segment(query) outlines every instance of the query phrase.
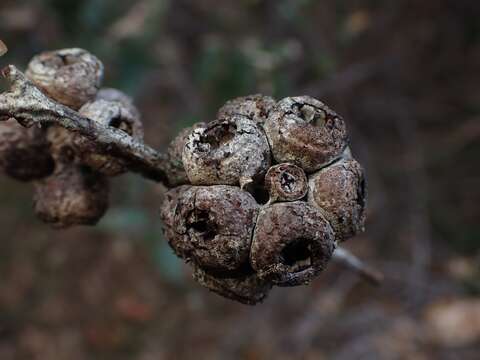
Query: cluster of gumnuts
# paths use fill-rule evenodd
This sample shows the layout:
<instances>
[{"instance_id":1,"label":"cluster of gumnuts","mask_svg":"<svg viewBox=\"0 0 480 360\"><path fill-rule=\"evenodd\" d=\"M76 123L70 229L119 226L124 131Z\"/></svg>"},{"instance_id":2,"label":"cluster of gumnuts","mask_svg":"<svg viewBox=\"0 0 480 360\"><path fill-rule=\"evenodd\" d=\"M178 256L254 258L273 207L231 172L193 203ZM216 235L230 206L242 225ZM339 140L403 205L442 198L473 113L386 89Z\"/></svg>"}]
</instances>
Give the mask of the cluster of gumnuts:
<instances>
[{"instance_id":1,"label":"cluster of gumnuts","mask_svg":"<svg viewBox=\"0 0 480 360\"><path fill-rule=\"evenodd\" d=\"M324 269L332 256L336 245L363 230L365 218L365 182L361 165L351 156L344 120L321 102L308 96L286 98L277 102L269 96L252 95L227 102L219 111L215 120L207 123L198 123L182 131L171 143L168 150L168 181L171 188L166 194L161 209L165 235L175 254L192 266L195 279L205 287L223 296L248 304L254 304L264 299L273 286L294 286L308 283ZM34 207L37 214L42 220L59 227L96 223L108 207L108 177L128 171L128 167L120 158L99 151L91 140L59 127L23 129L13 120L0 123L0 169L14 178L35 183ZM143 134L139 113L126 95L115 89L100 89L104 68L97 58L82 49L67 49L40 54L30 62L26 74L33 83L53 99L106 126L116 127L142 142Z\"/></svg>"},{"instance_id":2,"label":"cluster of gumnuts","mask_svg":"<svg viewBox=\"0 0 480 360\"><path fill-rule=\"evenodd\" d=\"M169 154L175 164L178 186L168 191L161 212L167 239L177 255L192 265L195 279L202 285L223 296L248 304L254 304L264 299L273 286L294 286L306 284L324 269L331 258L337 243L348 239L364 229L366 192L363 171L360 165L351 155L345 123L338 115L321 102L308 96L286 98L277 102L269 96L252 95L227 102L218 112L217 119L208 123L199 123L181 133L170 145Z\"/></svg>"},{"instance_id":3,"label":"cluster of gumnuts","mask_svg":"<svg viewBox=\"0 0 480 360\"><path fill-rule=\"evenodd\" d=\"M0 168L6 175L21 181L34 181L34 211L41 220L56 227L66 227L76 225L95 225L108 209L109 185L108 177L118 175L127 171L126 164L120 159L98 152L94 142L58 126L36 127L24 128L14 119L0 122ZM73 48L41 53L30 61L25 76L47 95L56 101L77 111L82 115L107 126L117 127L141 142L143 138L143 128L138 111L129 97L118 90L106 88L100 89L104 71L102 63L90 53L82 49Z\"/></svg>"}]
</instances>

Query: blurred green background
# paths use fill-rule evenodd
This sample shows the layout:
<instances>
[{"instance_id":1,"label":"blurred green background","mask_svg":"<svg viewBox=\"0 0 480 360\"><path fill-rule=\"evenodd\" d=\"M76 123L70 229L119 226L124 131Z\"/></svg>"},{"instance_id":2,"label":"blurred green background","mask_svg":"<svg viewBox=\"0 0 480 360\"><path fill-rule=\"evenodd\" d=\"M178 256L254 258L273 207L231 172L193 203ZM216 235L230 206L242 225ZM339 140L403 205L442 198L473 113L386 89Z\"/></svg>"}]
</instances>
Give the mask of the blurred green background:
<instances>
[{"instance_id":1,"label":"blurred green background","mask_svg":"<svg viewBox=\"0 0 480 360\"><path fill-rule=\"evenodd\" d=\"M366 168L369 187L368 231L345 245L385 273L385 285L373 288L334 264L309 287L275 289L264 304L249 308L215 296L193 282L187 269L174 257L162 237L158 211L164 188L130 174L114 180L110 210L97 227L54 231L36 220L31 209L32 186L0 177L0 359L272 359L480 359L480 169L479 165L480 145L480 2L473 0L440 1L374 0L269 0L139 0L36 1L2 0L0 4L0 37L10 49L0 60L2 66L12 62L23 69L33 55L45 50L67 47L84 47L98 56L106 66L105 85L122 89L133 96L144 117L147 144L162 150L180 129L195 122L214 119L216 111L227 99L260 92L279 98L307 94L323 100L346 118L354 154Z\"/></svg>"}]
</instances>

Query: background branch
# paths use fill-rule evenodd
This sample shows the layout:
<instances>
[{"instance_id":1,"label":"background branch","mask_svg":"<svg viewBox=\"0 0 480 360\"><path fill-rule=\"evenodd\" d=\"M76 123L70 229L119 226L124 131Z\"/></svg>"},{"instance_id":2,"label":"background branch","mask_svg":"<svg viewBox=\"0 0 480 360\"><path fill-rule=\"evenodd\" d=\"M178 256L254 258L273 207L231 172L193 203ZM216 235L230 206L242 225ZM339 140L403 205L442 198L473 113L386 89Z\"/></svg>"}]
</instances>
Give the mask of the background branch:
<instances>
[{"instance_id":1,"label":"background branch","mask_svg":"<svg viewBox=\"0 0 480 360\"><path fill-rule=\"evenodd\" d=\"M349 251L343 248L339 247L334 251L333 260L337 261L349 269L357 273L370 283L376 285L380 285L383 280L383 274L369 266Z\"/></svg>"}]
</instances>

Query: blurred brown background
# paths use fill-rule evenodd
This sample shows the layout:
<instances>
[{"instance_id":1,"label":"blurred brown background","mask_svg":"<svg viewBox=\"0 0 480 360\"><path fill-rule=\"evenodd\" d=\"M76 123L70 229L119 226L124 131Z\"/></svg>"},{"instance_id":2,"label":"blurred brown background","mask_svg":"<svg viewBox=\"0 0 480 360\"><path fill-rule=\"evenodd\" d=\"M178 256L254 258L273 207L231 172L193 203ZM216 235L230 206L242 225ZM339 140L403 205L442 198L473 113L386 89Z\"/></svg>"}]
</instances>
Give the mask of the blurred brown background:
<instances>
[{"instance_id":1,"label":"blurred brown background","mask_svg":"<svg viewBox=\"0 0 480 360\"><path fill-rule=\"evenodd\" d=\"M139 0L34 1L2 0L0 4L0 37L10 49L0 60L2 66L12 62L23 69L33 55L43 50L75 46L87 48L103 60L107 69L106 85L118 87L134 96L146 122L147 143L162 150L180 128L199 120L210 120L226 99L258 92L281 97L307 94L320 98L347 119L354 154L366 168L369 185L369 217L366 234L351 240L347 246L386 274L384 286L375 289L334 264L309 287L275 289L263 305L248 307L221 298L196 285L163 241L158 214L163 189L132 174L114 180L111 209L97 227L55 231L36 221L31 208L31 186L0 177L0 359L274 359L480 359L480 169L480 2L475 0L438 1L378 0L315 1L311 0Z\"/></svg>"}]
</instances>

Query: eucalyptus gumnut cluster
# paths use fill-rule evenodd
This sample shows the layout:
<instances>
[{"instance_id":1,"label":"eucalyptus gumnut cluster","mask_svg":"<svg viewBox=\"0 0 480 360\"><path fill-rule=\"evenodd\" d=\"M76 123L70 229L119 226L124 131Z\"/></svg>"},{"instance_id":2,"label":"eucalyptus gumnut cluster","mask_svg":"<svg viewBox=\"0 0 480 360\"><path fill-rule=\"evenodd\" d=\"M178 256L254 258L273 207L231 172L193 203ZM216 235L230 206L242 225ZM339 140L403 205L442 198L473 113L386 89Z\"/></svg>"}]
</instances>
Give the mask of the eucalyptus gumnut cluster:
<instances>
[{"instance_id":1,"label":"eucalyptus gumnut cluster","mask_svg":"<svg viewBox=\"0 0 480 360\"><path fill-rule=\"evenodd\" d=\"M158 170L171 189L167 191L160 211L166 237L174 252L192 266L193 278L207 288L225 297L247 304L255 304L265 299L273 286L294 286L307 284L327 267L338 243L356 235L364 229L366 192L363 169L350 152L346 127L342 118L320 101L307 96L286 98L279 101L264 95L252 95L228 101L218 112L215 120L196 124L182 131L171 143L166 155L158 154L152 149L135 154L134 159L144 156L150 170ZM112 144L111 139L101 133L86 137L72 130L85 132L78 127L59 121L70 113L83 126L112 131L128 149L143 147L143 128L138 111L129 97L115 89L101 89L104 67L96 57L83 49L64 49L42 53L31 60L25 75L36 86L32 102L38 100L40 92L68 109L46 100L52 107L61 109L58 121L67 128L52 125L23 129L14 119L0 121L0 171L16 179L34 182L34 207L38 218L56 227L96 224L108 208L109 178L137 168L137 164ZM32 116L44 117L43 108L34 108ZM20 107L18 120L22 121L24 108ZM24 81L25 88L32 85Z\"/></svg>"},{"instance_id":2,"label":"eucalyptus gumnut cluster","mask_svg":"<svg viewBox=\"0 0 480 360\"><path fill-rule=\"evenodd\" d=\"M322 102L307 96L285 98L278 102L268 96L252 95L228 101L217 113L217 119L207 123L199 123L179 134L170 145L169 155L175 166L175 186L166 193L161 212L166 237L174 252L192 266L194 279L207 288L225 297L247 304L254 304L264 300L273 286L294 286L307 284L326 268L338 243L355 235L364 230L366 191L362 166L352 157L348 144L348 136L344 120Z\"/></svg>"},{"instance_id":3,"label":"eucalyptus gumnut cluster","mask_svg":"<svg viewBox=\"0 0 480 360\"><path fill-rule=\"evenodd\" d=\"M0 122L0 170L14 179L34 182L34 193L33 200L35 212L39 218L55 227L66 227L76 225L95 225L108 209L109 177L118 175L127 171L127 164L122 160L106 153L91 140L58 126L32 127L25 129L13 119ZM143 128L139 113L130 98L119 90L101 87L104 73L104 67L101 61L86 50L75 48L44 52L34 57L30 62L25 73L28 79L47 96L59 103L79 112L83 116L107 126L118 128L139 141L143 140Z\"/></svg>"}]
</instances>

